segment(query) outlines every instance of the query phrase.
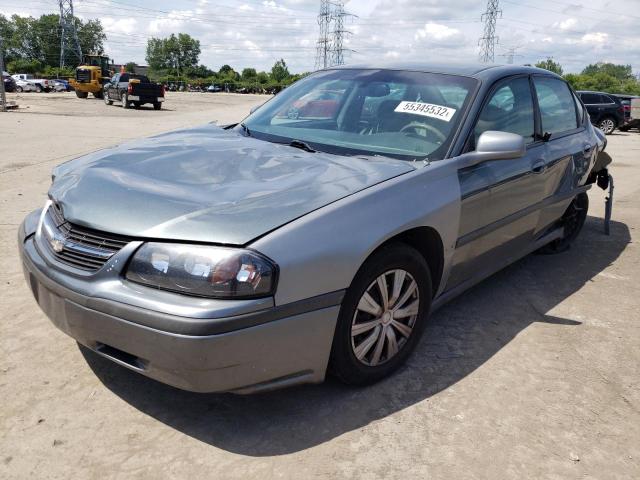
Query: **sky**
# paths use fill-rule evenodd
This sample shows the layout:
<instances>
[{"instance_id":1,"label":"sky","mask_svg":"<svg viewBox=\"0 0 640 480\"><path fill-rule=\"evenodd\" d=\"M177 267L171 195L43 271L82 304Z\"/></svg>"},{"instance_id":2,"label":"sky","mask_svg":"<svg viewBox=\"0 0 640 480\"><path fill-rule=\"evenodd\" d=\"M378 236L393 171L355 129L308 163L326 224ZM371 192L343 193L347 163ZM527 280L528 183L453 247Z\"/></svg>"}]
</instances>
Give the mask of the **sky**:
<instances>
[{"instance_id":1,"label":"sky","mask_svg":"<svg viewBox=\"0 0 640 480\"><path fill-rule=\"evenodd\" d=\"M240 72L246 66L268 71L276 60L284 58L292 73L313 71L315 62L320 0L174 0L170 2L155 0L74 0L75 14L84 19L99 18L106 31L105 53L119 63L134 62L145 64L146 39L181 32L189 34L201 41L201 63L215 70L227 63ZM588 64L601 61L632 65L634 72L640 73L640 0L593 1L577 0L500 0L501 15L497 21L496 32L499 42L495 48L495 63L507 63L509 49L515 49L514 64L532 63L550 57L561 64L566 72L579 72ZM346 17L345 63L370 63L378 61L473 62L478 60L478 42L484 27L480 17L486 9L486 1L466 0L349 0L344 8L355 16ZM37 16L58 11L57 0L1 0L0 13Z\"/></svg>"}]
</instances>

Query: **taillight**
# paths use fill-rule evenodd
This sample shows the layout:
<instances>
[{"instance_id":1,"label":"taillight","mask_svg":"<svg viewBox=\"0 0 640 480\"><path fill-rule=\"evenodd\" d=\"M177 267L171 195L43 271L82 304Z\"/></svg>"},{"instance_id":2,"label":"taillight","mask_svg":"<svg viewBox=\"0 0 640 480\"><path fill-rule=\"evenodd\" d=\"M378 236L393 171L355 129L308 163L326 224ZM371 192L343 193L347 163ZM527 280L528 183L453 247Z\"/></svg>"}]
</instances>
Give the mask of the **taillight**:
<instances>
[{"instance_id":1,"label":"taillight","mask_svg":"<svg viewBox=\"0 0 640 480\"><path fill-rule=\"evenodd\" d=\"M618 109L619 112L624 113L624 106L620 106Z\"/></svg>"},{"instance_id":2,"label":"taillight","mask_svg":"<svg viewBox=\"0 0 640 480\"><path fill-rule=\"evenodd\" d=\"M132 94L133 92L133 86L130 82L127 89L128 93L128 94Z\"/></svg>"},{"instance_id":3,"label":"taillight","mask_svg":"<svg viewBox=\"0 0 640 480\"><path fill-rule=\"evenodd\" d=\"M161 88L160 93L163 98L165 95L165 87L163 83L161 86Z\"/></svg>"}]
</instances>

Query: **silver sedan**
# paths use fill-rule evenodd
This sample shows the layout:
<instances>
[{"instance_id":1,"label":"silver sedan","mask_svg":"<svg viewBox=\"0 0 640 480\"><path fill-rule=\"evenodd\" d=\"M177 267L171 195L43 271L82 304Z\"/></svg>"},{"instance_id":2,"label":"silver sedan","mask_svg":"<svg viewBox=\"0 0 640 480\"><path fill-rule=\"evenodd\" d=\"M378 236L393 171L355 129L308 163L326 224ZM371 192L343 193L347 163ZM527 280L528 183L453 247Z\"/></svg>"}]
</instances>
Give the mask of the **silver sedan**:
<instances>
[{"instance_id":1,"label":"silver sedan","mask_svg":"<svg viewBox=\"0 0 640 480\"><path fill-rule=\"evenodd\" d=\"M252 392L323 380L328 369L348 384L368 384L389 375L403 363L416 346L431 312L484 278L535 250L560 253L577 239L587 213L589 187L607 182L604 136L593 128L582 104L562 77L531 67L499 66L395 65L328 69L312 74L283 91L238 124L221 128L211 124L138 140L72 160L55 168L46 206L28 216L20 228L20 247L26 278L40 306L56 326L82 344L119 365L186 390Z\"/></svg>"}]
</instances>

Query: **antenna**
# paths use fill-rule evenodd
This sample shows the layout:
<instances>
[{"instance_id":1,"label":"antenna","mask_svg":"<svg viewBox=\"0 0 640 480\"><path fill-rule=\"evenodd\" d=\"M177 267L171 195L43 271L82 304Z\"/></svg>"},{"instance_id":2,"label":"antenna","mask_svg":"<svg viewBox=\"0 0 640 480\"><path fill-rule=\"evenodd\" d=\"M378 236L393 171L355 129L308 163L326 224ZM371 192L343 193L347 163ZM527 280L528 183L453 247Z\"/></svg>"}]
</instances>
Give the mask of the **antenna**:
<instances>
[{"instance_id":1,"label":"antenna","mask_svg":"<svg viewBox=\"0 0 640 480\"><path fill-rule=\"evenodd\" d=\"M59 0L61 37L60 58L60 68L63 68L73 56L77 56L77 61L76 65L82 61L82 52L76 29L74 13L72 0Z\"/></svg>"},{"instance_id":2,"label":"antenna","mask_svg":"<svg viewBox=\"0 0 640 480\"><path fill-rule=\"evenodd\" d=\"M495 36L496 21L498 16L502 17L502 12L499 8L499 0L488 0L487 5L487 9L484 14L482 14L481 19L484 23L484 35L479 39L480 51L479 58L482 63L494 63L494 52L495 44L498 43L498 37Z\"/></svg>"}]
</instances>

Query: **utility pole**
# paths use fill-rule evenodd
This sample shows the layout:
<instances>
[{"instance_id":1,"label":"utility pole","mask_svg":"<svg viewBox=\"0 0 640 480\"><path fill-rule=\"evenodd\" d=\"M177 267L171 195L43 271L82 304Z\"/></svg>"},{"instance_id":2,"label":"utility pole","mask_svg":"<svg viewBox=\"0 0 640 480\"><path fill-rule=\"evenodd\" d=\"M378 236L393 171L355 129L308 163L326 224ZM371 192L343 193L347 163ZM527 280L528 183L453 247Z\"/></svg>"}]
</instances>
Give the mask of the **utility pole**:
<instances>
[{"instance_id":1,"label":"utility pole","mask_svg":"<svg viewBox=\"0 0 640 480\"><path fill-rule=\"evenodd\" d=\"M500 55L499 56L508 58L507 59L507 64L513 64L515 56L516 57L523 57L515 52L522 46L518 46L516 47L511 47L507 49L507 52Z\"/></svg>"},{"instance_id":2,"label":"utility pole","mask_svg":"<svg viewBox=\"0 0 640 480\"><path fill-rule=\"evenodd\" d=\"M73 5L73 0L59 0L60 18L59 22L61 31L60 66L61 69L67 65L71 52L77 57L77 62L74 62L74 67L82 61L82 52L76 29Z\"/></svg>"},{"instance_id":3,"label":"utility pole","mask_svg":"<svg viewBox=\"0 0 640 480\"><path fill-rule=\"evenodd\" d=\"M344 65L344 53L345 49L343 44L345 35L349 35L352 33L344 29L344 21L347 16L353 16L344 10L344 0L339 0L334 3L335 7L334 12L332 16L334 23L332 53L332 65Z\"/></svg>"},{"instance_id":4,"label":"utility pole","mask_svg":"<svg viewBox=\"0 0 640 480\"><path fill-rule=\"evenodd\" d=\"M330 59L329 56L330 48L329 31L329 27L331 20L331 6L329 0L321 0L320 5L320 11L318 16L319 32L319 37L317 41L317 48L315 64L315 69L318 70L328 68Z\"/></svg>"},{"instance_id":5,"label":"utility pole","mask_svg":"<svg viewBox=\"0 0 640 480\"><path fill-rule=\"evenodd\" d=\"M0 35L0 111L6 112L6 95L4 85L4 52L3 39Z\"/></svg>"},{"instance_id":6,"label":"utility pole","mask_svg":"<svg viewBox=\"0 0 640 480\"><path fill-rule=\"evenodd\" d=\"M498 37L495 36L496 23L498 16L502 17L502 12L499 8L499 0L488 0L486 13L482 14L481 19L484 23L484 31L483 36L479 40L480 49L479 60L483 63L494 63L494 52L495 44L498 43Z\"/></svg>"}]
</instances>

